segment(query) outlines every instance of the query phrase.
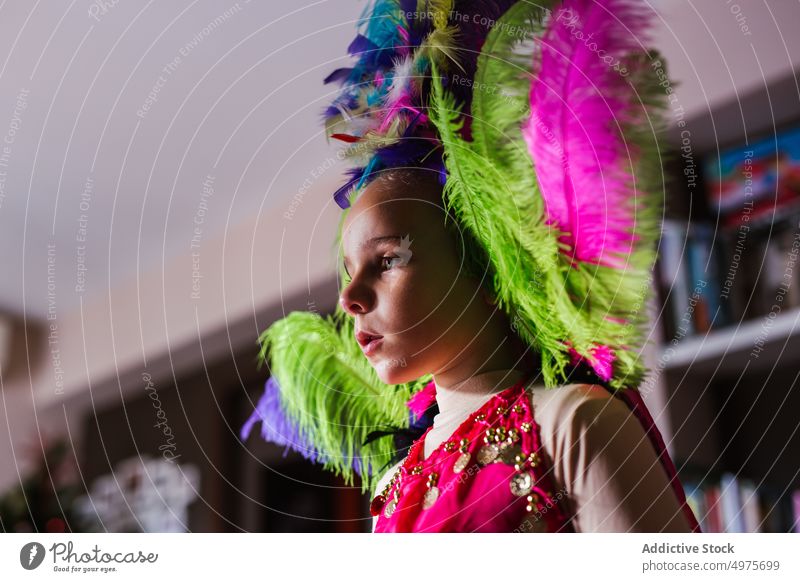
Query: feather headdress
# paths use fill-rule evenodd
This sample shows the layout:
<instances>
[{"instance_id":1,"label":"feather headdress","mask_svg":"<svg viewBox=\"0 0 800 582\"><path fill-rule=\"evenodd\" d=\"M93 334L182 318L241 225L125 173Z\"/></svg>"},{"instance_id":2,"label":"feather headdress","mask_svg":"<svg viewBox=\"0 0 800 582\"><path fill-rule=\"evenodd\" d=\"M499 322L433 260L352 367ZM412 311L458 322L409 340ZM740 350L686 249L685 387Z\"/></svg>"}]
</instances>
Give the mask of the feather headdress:
<instances>
[{"instance_id":1,"label":"feather headdress","mask_svg":"<svg viewBox=\"0 0 800 582\"><path fill-rule=\"evenodd\" d=\"M634 0L492 1L378 0L368 6L359 22L359 33L348 49L356 64L332 72L324 82L342 84L339 94L323 115L328 137L345 143L345 154L356 164L334 198L343 209L381 169L419 164L440 171L444 202L451 215L488 251L494 293L519 336L540 354L543 381L548 387L563 384L569 365L583 362L613 388L637 387L646 372L639 353L643 343L644 309L659 229L661 182L658 136L663 127L664 100L650 66L651 53L646 50L649 8ZM359 473L364 487L374 484L375 468L398 450L386 439L367 439L366 429L390 425L407 430L416 419L402 404L428 382L429 377L399 388L382 385L359 350L348 317L340 309L328 320L313 314L292 314L262 334L262 358L272 362L272 381L247 426L262 418L262 436L293 448L350 478Z\"/></svg>"}]
</instances>

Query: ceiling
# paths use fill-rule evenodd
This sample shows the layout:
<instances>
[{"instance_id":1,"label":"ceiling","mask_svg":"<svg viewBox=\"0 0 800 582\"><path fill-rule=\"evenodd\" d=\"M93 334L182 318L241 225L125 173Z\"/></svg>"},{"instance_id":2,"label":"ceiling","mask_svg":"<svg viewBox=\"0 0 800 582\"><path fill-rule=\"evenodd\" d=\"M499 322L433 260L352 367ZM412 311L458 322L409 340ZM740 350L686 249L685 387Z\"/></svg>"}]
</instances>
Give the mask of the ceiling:
<instances>
[{"instance_id":1,"label":"ceiling","mask_svg":"<svg viewBox=\"0 0 800 582\"><path fill-rule=\"evenodd\" d=\"M255 213L284 212L309 182L341 170L320 131L320 111L331 97L321 79L340 65L364 2L333 0L313 2L104 2L33 2L12 0L0 6L0 141L0 173L0 257L5 273L0 279L0 310L44 318L51 308L72 309L83 299L126 285L148 269L161 268L170 257L191 252L193 243L232 229ZM732 4L679 0L661 0L650 3L660 13L653 41L666 57L686 116L698 115L795 70L800 59L800 36L793 33L800 18L800 3L788 2Z\"/></svg>"}]
</instances>

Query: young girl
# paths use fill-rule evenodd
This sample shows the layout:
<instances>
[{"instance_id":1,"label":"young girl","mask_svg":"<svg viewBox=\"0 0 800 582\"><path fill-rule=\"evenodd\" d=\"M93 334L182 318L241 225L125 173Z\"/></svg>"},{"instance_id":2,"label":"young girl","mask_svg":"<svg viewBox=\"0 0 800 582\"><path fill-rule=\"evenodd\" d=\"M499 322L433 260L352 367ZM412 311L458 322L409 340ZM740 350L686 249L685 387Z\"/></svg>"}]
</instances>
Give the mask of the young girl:
<instances>
[{"instance_id":1,"label":"young girl","mask_svg":"<svg viewBox=\"0 0 800 582\"><path fill-rule=\"evenodd\" d=\"M288 446L351 481L356 473L374 494L371 506L374 532L439 531L699 531L663 442L637 390L646 372L639 353L648 320L643 312L659 231L661 174L658 135L666 99L651 64L654 54L643 49L650 9L634 0L493 1L421 2L414 0L375 0L365 11L349 53L358 57L356 65L335 70L325 80L343 87L325 114L327 136L347 143L346 155L361 162L333 198L346 211L340 232L343 279L339 305L332 317L295 311L263 332L261 358L272 366L265 392L241 433L244 438L258 420L265 439Z\"/></svg>"},{"instance_id":2,"label":"young girl","mask_svg":"<svg viewBox=\"0 0 800 582\"><path fill-rule=\"evenodd\" d=\"M654 426L643 426L625 403L599 384L580 382L547 390L538 378L535 354L515 335L508 318L499 309L477 273L465 268L462 234L446 227L439 180L431 171L403 169L385 171L368 186L354 204L343 226L342 247L348 278L339 298L343 309L355 319L355 334L372 367L386 384L402 384L432 373L438 412L429 431L412 446L410 455L390 469L380 480L375 493L391 503L400 479L407 481L392 512L381 511L373 518L378 531L513 531L547 531L642 532L688 532L697 527L677 483L662 463L669 461L666 451L656 451L645 430L658 434ZM538 504L528 499L533 487L516 496L506 483L513 474L513 457L483 464L478 461L485 431L504 427L508 420L474 420L481 411L488 413L512 396L517 397L513 404L530 410L529 430L536 432L534 448L541 460L535 475L548 486L536 486ZM459 472L452 468L463 452L473 456ZM422 497L422 503L404 503L406 497ZM505 471L483 475L500 463ZM523 414L509 423L522 426ZM426 498L425 494L434 487L440 491ZM434 486L429 487L431 473L436 474ZM403 240L411 241L401 254Z\"/></svg>"}]
</instances>

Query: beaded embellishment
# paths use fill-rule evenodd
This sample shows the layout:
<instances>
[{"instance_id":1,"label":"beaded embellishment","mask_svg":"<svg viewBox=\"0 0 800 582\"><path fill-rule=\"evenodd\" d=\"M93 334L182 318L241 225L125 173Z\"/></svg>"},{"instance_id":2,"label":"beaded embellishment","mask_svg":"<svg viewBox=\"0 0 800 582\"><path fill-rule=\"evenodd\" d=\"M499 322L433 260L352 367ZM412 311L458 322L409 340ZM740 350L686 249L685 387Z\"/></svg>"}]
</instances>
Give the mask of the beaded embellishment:
<instances>
[{"instance_id":1,"label":"beaded embellishment","mask_svg":"<svg viewBox=\"0 0 800 582\"><path fill-rule=\"evenodd\" d=\"M430 531L514 531L521 523L542 520L547 531L569 530L567 515L553 494L551 472L547 470L537 425L534 420L530 393L523 380L513 386L494 395L459 426L450 438L439 445L427 458L423 458L424 441L432 426L412 445L405 460L397 469L383 491L372 500L371 513L378 517L375 532Z\"/></svg>"}]
</instances>

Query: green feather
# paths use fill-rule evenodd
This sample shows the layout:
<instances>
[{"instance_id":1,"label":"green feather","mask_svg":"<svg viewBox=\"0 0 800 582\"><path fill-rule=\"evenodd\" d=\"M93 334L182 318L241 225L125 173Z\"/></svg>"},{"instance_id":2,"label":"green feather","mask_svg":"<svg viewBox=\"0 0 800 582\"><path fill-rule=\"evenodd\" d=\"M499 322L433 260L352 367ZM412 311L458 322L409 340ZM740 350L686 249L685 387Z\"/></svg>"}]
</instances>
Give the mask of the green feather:
<instances>
[{"instance_id":1,"label":"green feather","mask_svg":"<svg viewBox=\"0 0 800 582\"><path fill-rule=\"evenodd\" d=\"M432 89L429 114L443 142L448 178L445 188L445 205L489 252L498 304L507 312L518 335L541 354L544 384L554 386L564 383L569 350L567 339L580 355L588 356L595 343L613 347L616 358L611 386L619 388L639 385L646 370L637 352L642 346L646 320L643 301L649 292L650 271L656 255L652 242L658 238L661 193L659 148L654 138L663 127L663 95L651 79L638 79L637 88L644 88L641 97L651 115L653 127L625 127L625 139L641 152L635 174L642 199L636 202L637 232L647 244L636 246L628 259L628 270L585 264L572 265L558 246L559 231L546 223L546 213L533 166L520 126L530 113L529 94L534 61L524 44L543 32L547 12L544 7L521 1L508 9L490 33L479 56L473 91L470 143L459 136L464 121L453 96L443 89L437 62L432 63ZM627 324L608 320L614 317L627 320Z\"/></svg>"},{"instance_id":2,"label":"green feather","mask_svg":"<svg viewBox=\"0 0 800 582\"><path fill-rule=\"evenodd\" d=\"M362 491L373 490L380 476L378 472L396 455L393 439L389 437L378 438L366 445L362 444L368 434L376 429L391 427L404 428L408 426L408 410L405 403L429 378L424 378L412 383L390 386L381 381L355 341L352 318L339 309L332 315L324 317L312 312L293 312L270 326L260 337L260 361L271 363L271 371L280 386L280 400L286 415L326 458L324 468L342 476L347 484L353 484L356 475L352 459L359 459L363 467L361 483Z\"/></svg>"}]
</instances>

